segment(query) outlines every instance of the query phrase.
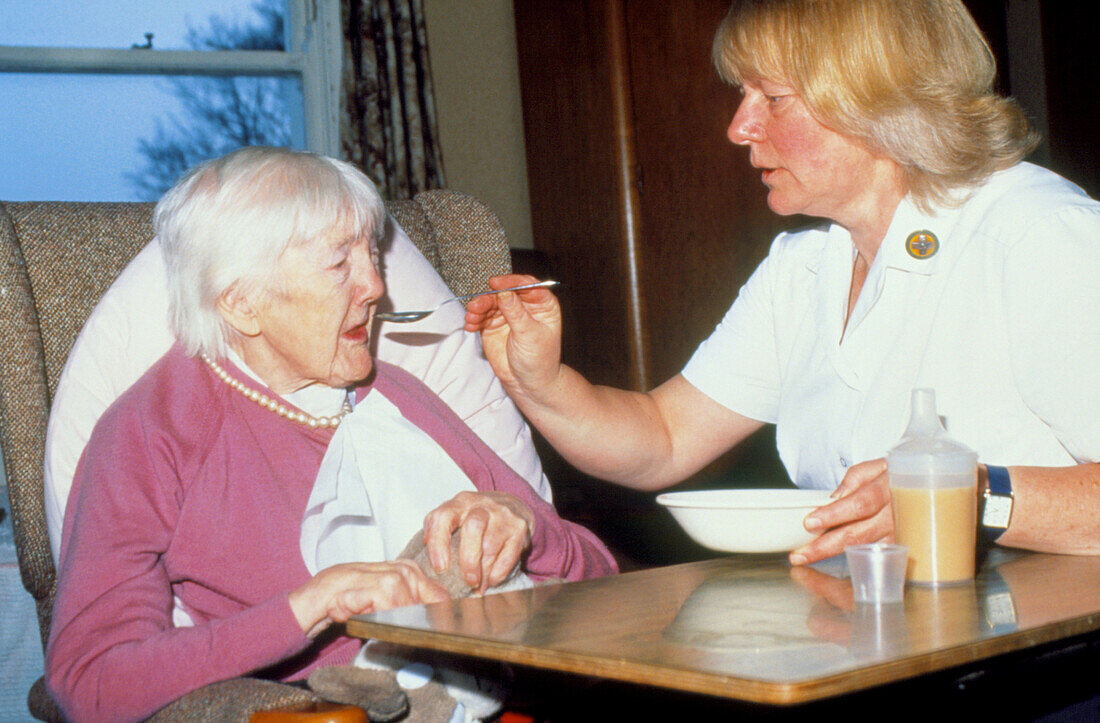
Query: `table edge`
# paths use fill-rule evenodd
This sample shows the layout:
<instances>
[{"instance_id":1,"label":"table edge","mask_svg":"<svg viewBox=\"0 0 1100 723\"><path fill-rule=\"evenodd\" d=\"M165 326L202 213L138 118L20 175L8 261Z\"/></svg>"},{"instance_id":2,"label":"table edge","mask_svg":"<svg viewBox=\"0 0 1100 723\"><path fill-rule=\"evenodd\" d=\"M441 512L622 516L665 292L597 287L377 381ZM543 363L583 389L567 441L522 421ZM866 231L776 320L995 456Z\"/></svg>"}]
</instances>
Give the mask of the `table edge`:
<instances>
[{"instance_id":1,"label":"table edge","mask_svg":"<svg viewBox=\"0 0 1100 723\"><path fill-rule=\"evenodd\" d=\"M775 682L620 660L612 661L589 654L565 650L549 651L512 642L504 642L404 627L371 621L358 616L350 618L346 628L349 635L539 668L752 702L779 705L793 705L860 691L876 686L905 680L1059 640L1100 630L1100 611L1045 626L1017 631L972 643L933 650L899 661L888 661L861 668L793 682Z\"/></svg>"}]
</instances>

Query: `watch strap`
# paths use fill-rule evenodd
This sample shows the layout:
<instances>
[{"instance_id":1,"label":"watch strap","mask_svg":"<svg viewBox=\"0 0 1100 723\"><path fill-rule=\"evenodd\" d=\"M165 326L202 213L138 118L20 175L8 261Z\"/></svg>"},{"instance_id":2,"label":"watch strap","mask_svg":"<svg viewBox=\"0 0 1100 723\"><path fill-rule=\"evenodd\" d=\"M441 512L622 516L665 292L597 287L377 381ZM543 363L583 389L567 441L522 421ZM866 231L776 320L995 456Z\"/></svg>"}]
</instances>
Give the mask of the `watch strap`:
<instances>
[{"instance_id":1,"label":"watch strap","mask_svg":"<svg viewBox=\"0 0 1100 723\"><path fill-rule=\"evenodd\" d=\"M1006 467L986 465L987 473L987 487L984 494L981 524L982 534L990 541L994 540L1002 534L1009 525L1011 518L1013 502L1013 496L1010 476Z\"/></svg>"},{"instance_id":2,"label":"watch strap","mask_svg":"<svg viewBox=\"0 0 1100 723\"><path fill-rule=\"evenodd\" d=\"M1012 496L1012 489L1010 476L1007 468L1002 466L986 465L988 481L988 493L1003 496Z\"/></svg>"}]
</instances>

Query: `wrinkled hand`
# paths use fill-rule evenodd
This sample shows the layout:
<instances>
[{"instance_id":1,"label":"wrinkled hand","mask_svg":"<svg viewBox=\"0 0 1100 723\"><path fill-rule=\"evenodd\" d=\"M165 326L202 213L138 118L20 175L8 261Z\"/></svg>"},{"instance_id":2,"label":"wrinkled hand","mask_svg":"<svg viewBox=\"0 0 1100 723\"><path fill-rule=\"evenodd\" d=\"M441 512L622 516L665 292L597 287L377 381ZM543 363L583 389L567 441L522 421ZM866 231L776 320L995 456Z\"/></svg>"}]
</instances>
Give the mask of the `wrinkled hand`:
<instances>
[{"instance_id":1,"label":"wrinkled hand","mask_svg":"<svg viewBox=\"0 0 1100 723\"><path fill-rule=\"evenodd\" d=\"M807 530L825 529L823 533L812 542L792 552L789 559L793 565L807 564L842 553L847 546L883 541L893 542L894 527L885 459L881 458L860 463L851 467L832 496L837 500L812 512L803 522Z\"/></svg>"},{"instance_id":2,"label":"wrinkled hand","mask_svg":"<svg viewBox=\"0 0 1100 723\"><path fill-rule=\"evenodd\" d=\"M506 580L529 546L534 523L534 515L524 502L512 495L500 492L463 492L426 515L424 526L424 539L432 566L440 573L450 565L450 540L456 529L460 531L458 555L459 568L467 585L481 593Z\"/></svg>"},{"instance_id":3,"label":"wrinkled hand","mask_svg":"<svg viewBox=\"0 0 1100 723\"><path fill-rule=\"evenodd\" d=\"M446 589L430 579L411 561L397 560L392 562L372 563L347 563L332 566L321 571L307 583L290 593L289 600L293 612L304 632L313 638L332 623L344 623L353 615L378 611L415 604L426 604L450 599Z\"/></svg>"},{"instance_id":4,"label":"wrinkled hand","mask_svg":"<svg viewBox=\"0 0 1100 723\"><path fill-rule=\"evenodd\" d=\"M545 288L476 297L468 302L465 320L465 330L481 333L485 353L496 374L510 392L530 393L547 387L556 377L560 366L562 321L560 305L553 293ZM496 289L536 282L536 278L525 275L496 276L489 280L490 287Z\"/></svg>"}]
</instances>

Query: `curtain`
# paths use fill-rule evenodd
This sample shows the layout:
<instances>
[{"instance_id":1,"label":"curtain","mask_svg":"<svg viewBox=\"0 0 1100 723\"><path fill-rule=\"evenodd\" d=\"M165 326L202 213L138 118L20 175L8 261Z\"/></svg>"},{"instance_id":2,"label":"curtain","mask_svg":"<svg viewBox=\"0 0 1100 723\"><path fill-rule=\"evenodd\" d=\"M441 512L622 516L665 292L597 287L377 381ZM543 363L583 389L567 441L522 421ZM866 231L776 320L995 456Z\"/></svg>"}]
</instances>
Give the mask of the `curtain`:
<instances>
[{"instance_id":1,"label":"curtain","mask_svg":"<svg viewBox=\"0 0 1100 723\"><path fill-rule=\"evenodd\" d=\"M342 100L341 144L344 158L358 165L378 186L383 196L390 200L410 198L420 191L443 187L445 183L436 121L422 0L340 0L345 37Z\"/></svg>"}]
</instances>

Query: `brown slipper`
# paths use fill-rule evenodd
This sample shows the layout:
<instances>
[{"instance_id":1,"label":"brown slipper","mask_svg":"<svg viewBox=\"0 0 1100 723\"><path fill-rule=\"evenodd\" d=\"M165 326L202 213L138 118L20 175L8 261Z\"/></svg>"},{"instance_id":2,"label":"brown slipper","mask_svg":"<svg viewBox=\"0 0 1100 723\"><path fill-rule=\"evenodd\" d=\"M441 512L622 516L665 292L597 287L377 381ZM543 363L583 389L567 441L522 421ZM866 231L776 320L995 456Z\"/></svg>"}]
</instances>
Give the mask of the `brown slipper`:
<instances>
[{"instance_id":1,"label":"brown slipper","mask_svg":"<svg viewBox=\"0 0 1100 723\"><path fill-rule=\"evenodd\" d=\"M412 664L398 672L397 678L409 700L409 716L401 723L444 723L452 719L458 704L442 683L434 679L434 675L430 666Z\"/></svg>"},{"instance_id":2,"label":"brown slipper","mask_svg":"<svg viewBox=\"0 0 1100 723\"><path fill-rule=\"evenodd\" d=\"M397 719L409 710L409 699L398 685L393 671L358 668L350 666L332 666L316 670L308 677L308 685L317 695L330 702L354 705L364 708L371 722L383 723Z\"/></svg>"}]
</instances>

